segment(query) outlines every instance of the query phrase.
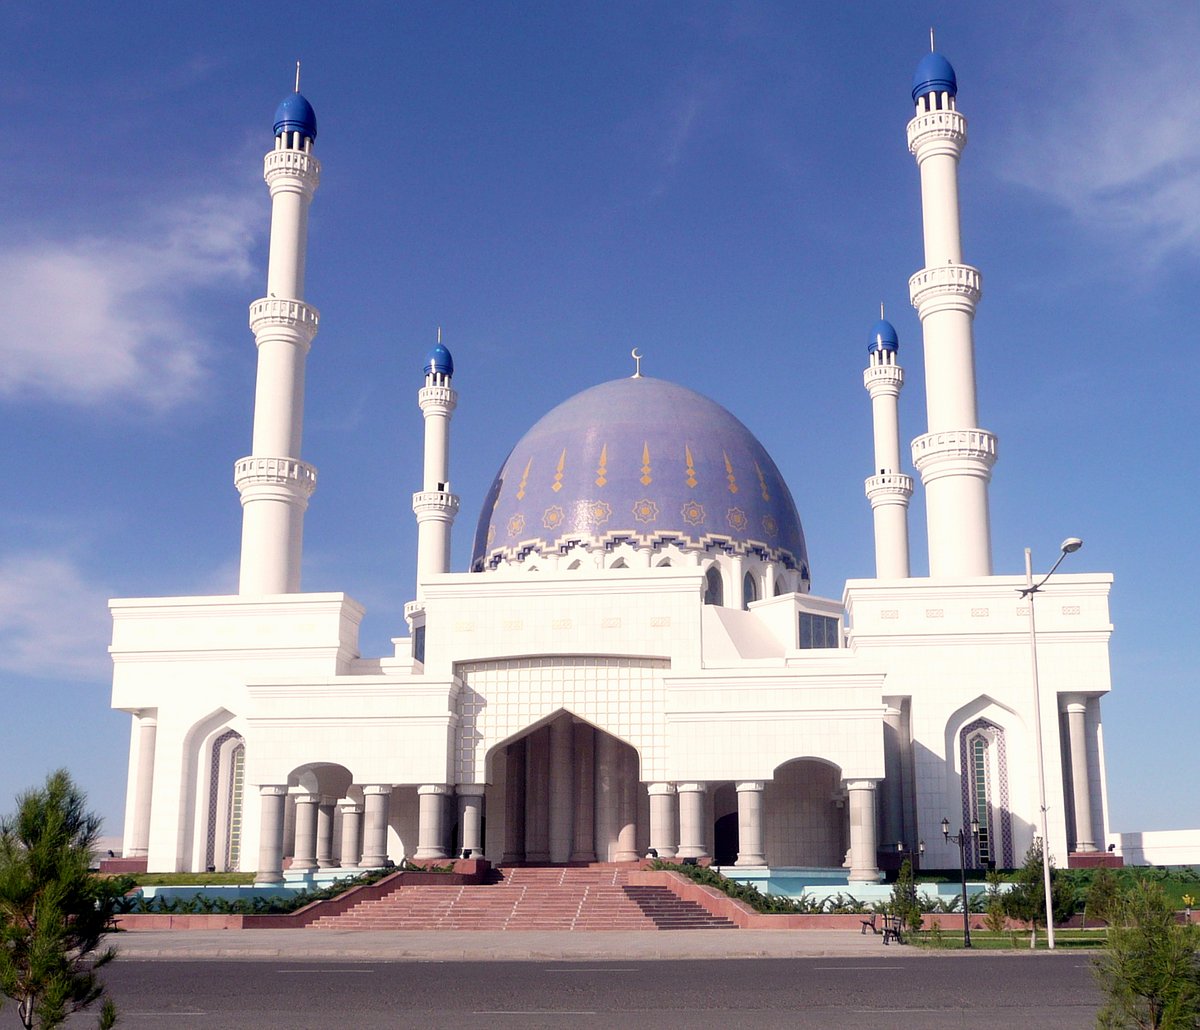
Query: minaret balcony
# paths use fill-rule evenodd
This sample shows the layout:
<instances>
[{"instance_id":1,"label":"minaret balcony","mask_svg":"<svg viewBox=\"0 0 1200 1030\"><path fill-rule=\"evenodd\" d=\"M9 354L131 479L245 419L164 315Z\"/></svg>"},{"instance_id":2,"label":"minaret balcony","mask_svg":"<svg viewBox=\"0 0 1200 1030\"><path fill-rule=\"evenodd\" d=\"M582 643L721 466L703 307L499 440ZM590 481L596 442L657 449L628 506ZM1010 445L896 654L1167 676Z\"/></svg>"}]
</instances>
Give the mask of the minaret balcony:
<instances>
[{"instance_id":1,"label":"minaret balcony","mask_svg":"<svg viewBox=\"0 0 1200 1030\"><path fill-rule=\"evenodd\" d=\"M446 491L422 491L413 494L413 510L418 520L433 519L452 520L459 510L460 500L458 496Z\"/></svg>"},{"instance_id":2,"label":"minaret balcony","mask_svg":"<svg viewBox=\"0 0 1200 1030\"><path fill-rule=\"evenodd\" d=\"M268 297L259 299L251 303L249 310L249 323L251 331L256 335L269 328L281 328L297 330L311 340L319 328L319 313L317 309L301 301L292 299Z\"/></svg>"},{"instance_id":3,"label":"minaret balcony","mask_svg":"<svg viewBox=\"0 0 1200 1030\"><path fill-rule=\"evenodd\" d=\"M297 459L286 457L269 457L249 456L238 460L235 464L235 485L240 492L251 486L278 486L293 489L306 497L311 496L316 486L317 471L314 466Z\"/></svg>"},{"instance_id":4,"label":"minaret balcony","mask_svg":"<svg viewBox=\"0 0 1200 1030\"><path fill-rule=\"evenodd\" d=\"M319 184L321 166L319 161L311 154L300 150L283 149L269 151L264 157L264 178L271 190L289 180L295 182L311 194Z\"/></svg>"},{"instance_id":5,"label":"minaret balcony","mask_svg":"<svg viewBox=\"0 0 1200 1030\"><path fill-rule=\"evenodd\" d=\"M873 506L877 503L883 503L889 500L906 502L912 496L914 489L914 481L912 477L903 473L886 472L868 478L865 482L865 493Z\"/></svg>"},{"instance_id":6,"label":"minaret balcony","mask_svg":"<svg viewBox=\"0 0 1200 1030\"><path fill-rule=\"evenodd\" d=\"M932 310L947 309L963 309L972 313L981 298L981 273L977 268L963 264L949 264L922 269L909 278L910 301L923 319Z\"/></svg>"},{"instance_id":7,"label":"minaret balcony","mask_svg":"<svg viewBox=\"0 0 1200 1030\"><path fill-rule=\"evenodd\" d=\"M945 475L973 475L988 478L998 456L998 441L994 433L980 428L940 431L925 434L911 441L913 466L922 473L922 479L925 483Z\"/></svg>"},{"instance_id":8,"label":"minaret balcony","mask_svg":"<svg viewBox=\"0 0 1200 1030\"><path fill-rule=\"evenodd\" d=\"M966 119L956 110L943 109L920 113L907 124L908 149L919 159L942 151L957 156L966 143Z\"/></svg>"},{"instance_id":9,"label":"minaret balcony","mask_svg":"<svg viewBox=\"0 0 1200 1030\"><path fill-rule=\"evenodd\" d=\"M418 398L419 405L422 411L441 409L449 413L456 409L457 402L457 392L450 387L429 385L424 387L419 391Z\"/></svg>"},{"instance_id":10,"label":"minaret balcony","mask_svg":"<svg viewBox=\"0 0 1200 1030\"><path fill-rule=\"evenodd\" d=\"M864 387L873 394L876 389L889 388L889 392L898 393L904 382L904 375L903 370L900 366L892 364L869 365L863 372Z\"/></svg>"}]
</instances>

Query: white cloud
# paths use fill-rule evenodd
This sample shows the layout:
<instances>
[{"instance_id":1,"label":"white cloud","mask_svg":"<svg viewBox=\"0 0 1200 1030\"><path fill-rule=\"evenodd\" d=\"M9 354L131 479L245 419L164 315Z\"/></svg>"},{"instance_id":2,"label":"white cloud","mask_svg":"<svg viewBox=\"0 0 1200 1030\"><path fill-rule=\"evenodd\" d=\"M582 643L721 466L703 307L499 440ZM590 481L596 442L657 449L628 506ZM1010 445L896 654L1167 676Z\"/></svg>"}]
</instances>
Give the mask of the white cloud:
<instances>
[{"instance_id":1,"label":"white cloud","mask_svg":"<svg viewBox=\"0 0 1200 1030\"><path fill-rule=\"evenodd\" d=\"M0 246L0 354L0 398L43 397L84 406L119 400L158 410L168 408L192 394L204 377L209 342L189 303L195 291L250 276L251 228L262 216L250 203L212 198L179 206L179 211L152 220L139 239L86 237L70 241L38 241Z\"/></svg>"},{"instance_id":2,"label":"white cloud","mask_svg":"<svg viewBox=\"0 0 1200 1030\"><path fill-rule=\"evenodd\" d=\"M1121 245L1138 244L1146 255L1158 257L1178 247L1200 248L1200 199L1194 185L1200 166L1200 93L1195 88L1195 54L1200 45L1200 13L1191 5L1170 5L1170 12L1156 12L1156 7L1119 5L1106 6L1103 18L1090 6L1080 6L1052 25L1053 33L1023 54L1020 89L1011 90L1013 119L1004 172L1011 178L1050 197L1091 228L1119 234Z\"/></svg>"},{"instance_id":3,"label":"white cloud","mask_svg":"<svg viewBox=\"0 0 1200 1030\"><path fill-rule=\"evenodd\" d=\"M107 650L111 637L111 623L107 607L107 593L103 587L87 581L70 558L55 553L27 553L0 557L0 669L6 672L43 677L105 679L111 674Z\"/></svg>"}]
</instances>

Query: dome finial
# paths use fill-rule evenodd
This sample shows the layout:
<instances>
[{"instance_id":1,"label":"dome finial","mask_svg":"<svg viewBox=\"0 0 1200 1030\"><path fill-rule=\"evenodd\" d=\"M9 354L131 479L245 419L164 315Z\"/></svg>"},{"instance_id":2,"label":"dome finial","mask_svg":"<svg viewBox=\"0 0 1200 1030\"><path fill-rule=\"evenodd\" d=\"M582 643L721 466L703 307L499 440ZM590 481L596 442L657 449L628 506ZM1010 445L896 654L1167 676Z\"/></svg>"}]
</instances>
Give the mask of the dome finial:
<instances>
[{"instance_id":1,"label":"dome finial","mask_svg":"<svg viewBox=\"0 0 1200 1030\"><path fill-rule=\"evenodd\" d=\"M643 356L639 352L637 347L634 347L630 352L635 362L635 374L630 378L641 378L642 376L640 368L640 364Z\"/></svg>"},{"instance_id":2,"label":"dome finial","mask_svg":"<svg viewBox=\"0 0 1200 1030\"><path fill-rule=\"evenodd\" d=\"M295 92L300 93L300 73L301 63L298 59L296 62L295 83Z\"/></svg>"},{"instance_id":3,"label":"dome finial","mask_svg":"<svg viewBox=\"0 0 1200 1030\"><path fill-rule=\"evenodd\" d=\"M884 302L882 299L880 302L880 319L884 320L886 316L885 315Z\"/></svg>"},{"instance_id":4,"label":"dome finial","mask_svg":"<svg viewBox=\"0 0 1200 1030\"><path fill-rule=\"evenodd\" d=\"M935 31L933 26L931 26L929 31L930 37L930 53L936 52L935 39Z\"/></svg>"}]
</instances>

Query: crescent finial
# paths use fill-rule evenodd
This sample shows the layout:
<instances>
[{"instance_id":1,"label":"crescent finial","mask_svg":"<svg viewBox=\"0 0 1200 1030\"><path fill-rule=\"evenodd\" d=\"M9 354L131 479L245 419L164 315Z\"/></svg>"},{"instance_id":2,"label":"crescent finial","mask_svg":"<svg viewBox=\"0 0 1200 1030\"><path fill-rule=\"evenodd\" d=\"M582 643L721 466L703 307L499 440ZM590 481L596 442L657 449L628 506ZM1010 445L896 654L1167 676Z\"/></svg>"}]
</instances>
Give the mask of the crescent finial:
<instances>
[{"instance_id":1,"label":"crescent finial","mask_svg":"<svg viewBox=\"0 0 1200 1030\"><path fill-rule=\"evenodd\" d=\"M640 363L642 359L643 355L639 353L638 347L634 347L630 352L635 361L635 372L633 378L640 378L641 376Z\"/></svg>"}]
</instances>

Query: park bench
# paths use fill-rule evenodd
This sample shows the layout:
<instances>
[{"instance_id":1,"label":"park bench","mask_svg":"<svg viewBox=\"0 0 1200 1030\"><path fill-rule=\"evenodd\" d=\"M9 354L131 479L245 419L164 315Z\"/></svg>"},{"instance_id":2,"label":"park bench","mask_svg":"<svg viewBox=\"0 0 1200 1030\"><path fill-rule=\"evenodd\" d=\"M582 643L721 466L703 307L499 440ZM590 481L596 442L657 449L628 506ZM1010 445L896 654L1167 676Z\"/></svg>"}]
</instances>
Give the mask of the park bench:
<instances>
[{"instance_id":1,"label":"park bench","mask_svg":"<svg viewBox=\"0 0 1200 1030\"><path fill-rule=\"evenodd\" d=\"M904 922L903 917L885 914L883 916L883 943L886 945L893 941L899 943L903 943L902 933L904 928Z\"/></svg>"},{"instance_id":2,"label":"park bench","mask_svg":"<svg viewBox=\"0 0 1200 1030\"><path fill-rule=\"evenodd\" d=\"M861 920L861 924L860 935L865 935L869 930L873 935L881 933L877 927L877 922L878 912L872 912L869 917Z\"/></svg>"}]
</instances>

